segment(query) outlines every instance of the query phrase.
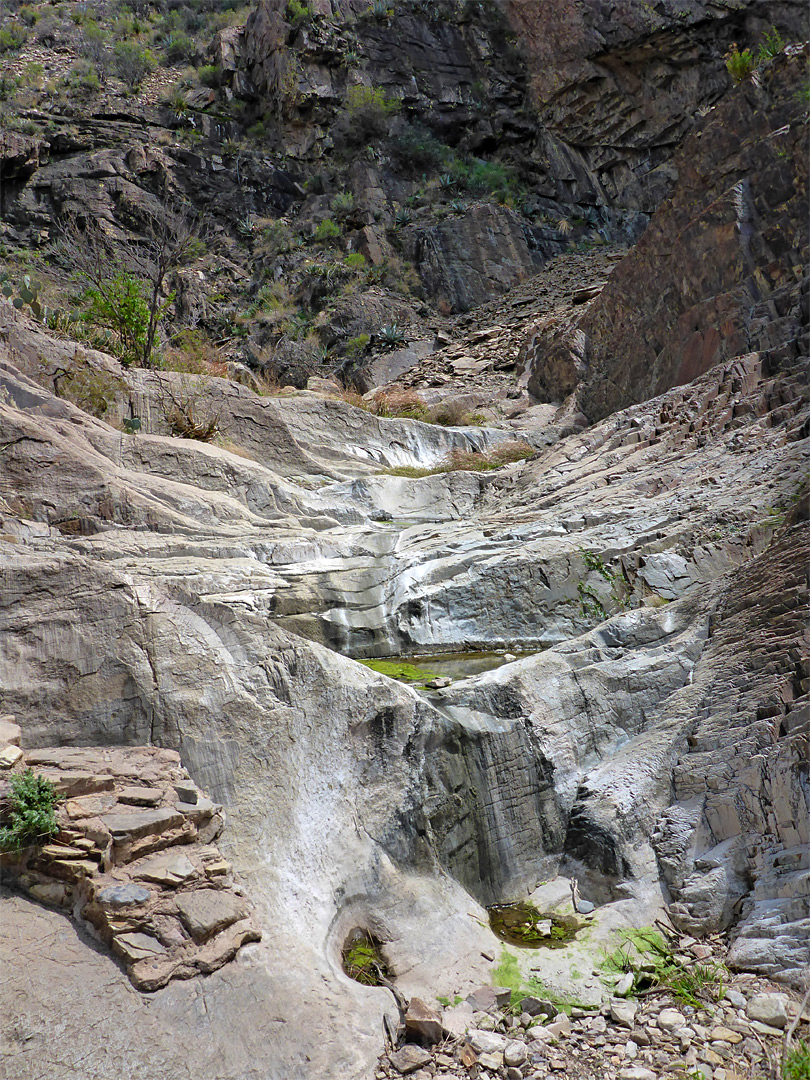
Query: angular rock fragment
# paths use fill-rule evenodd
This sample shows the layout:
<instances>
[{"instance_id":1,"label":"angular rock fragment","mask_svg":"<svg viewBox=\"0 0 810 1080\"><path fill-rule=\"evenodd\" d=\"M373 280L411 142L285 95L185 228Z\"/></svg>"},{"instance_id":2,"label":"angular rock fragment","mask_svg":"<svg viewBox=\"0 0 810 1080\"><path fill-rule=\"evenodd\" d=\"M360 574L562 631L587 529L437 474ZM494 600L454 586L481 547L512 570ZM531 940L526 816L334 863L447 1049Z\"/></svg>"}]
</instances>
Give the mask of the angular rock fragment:
<instances>
[{"instance_id":1,"label":"angular rock fragment","mask_svg":"<svg viewBox=\"0 0 810 1080\"><path fill-rule=\"evenodd\" d=\"M196 943L203 942L225 927L244 917L246 913L246 907L243 901L234 894L214 889L200 889L179 894L176 903L183 924Z\"/></svg>"}]
</instances>

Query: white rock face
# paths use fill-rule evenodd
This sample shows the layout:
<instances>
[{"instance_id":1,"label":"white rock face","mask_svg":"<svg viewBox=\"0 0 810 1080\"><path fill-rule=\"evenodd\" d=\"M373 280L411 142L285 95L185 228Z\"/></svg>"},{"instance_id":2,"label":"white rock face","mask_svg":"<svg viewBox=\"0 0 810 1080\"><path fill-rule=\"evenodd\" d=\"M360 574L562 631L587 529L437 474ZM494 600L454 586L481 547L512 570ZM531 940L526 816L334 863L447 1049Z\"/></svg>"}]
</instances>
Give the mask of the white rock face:
<instances>
[{"instance_id":1,"label":"white rock face","mask_svg":"<svg viewBox=\"0 0 810 1080\"><path fill-rule=\"evenodd\" d=\"M505 434L383 420L312 394L274 401L222 384L233 439L259 460L147 432L157 409L145 374L134 384L144 432L127 437L44 390L6 360L1 365L0 675L4 709L16 716L26 745L157 744L176 748L197 784L226 806L228 826L219 843L258 912L264 937L218 973L140 997L108 956L93 950L63 917L20 897L2 895L4 944L0 1013L12 1023L11 1080L36 1076L32 1047L47 1047L56 1074L75 1080L86 1074L159 1080L205 1071L214 1056L228 1080L314 1080L319 1076L365 1077L382 1044L382 1016L394 1006L390 992L353 983L341 973L341 945L357 926L375 933L402 992L430 1001L489 982L499 947L478 904L522 895L561 868L574 868L600 919L620 908L642 923L659 908L663 873L684 927L719 928L741 913L738 962L800 971L808 956L792 857L809 841L794 731L801 705L794 655L805 526L791 523L773 548L764 510L791 487L806 445L748 412L744 440L722 417L738 371L721 369L667 395L669 422L652 402L549 448L539 459L489 475L454 474L411 481L378 475L382 465L433 461L452 446L487 447ZM361 656L443 648L534 648L554 647L423 697L337 652ZM699 453L685 434L684 415L714 416L717 431ZM640 573L666 553L674 577ZM750 395L760 393L757 372L746 372ZM688 581L669 604L665 588Z\"/></svg>"}]
</instances>

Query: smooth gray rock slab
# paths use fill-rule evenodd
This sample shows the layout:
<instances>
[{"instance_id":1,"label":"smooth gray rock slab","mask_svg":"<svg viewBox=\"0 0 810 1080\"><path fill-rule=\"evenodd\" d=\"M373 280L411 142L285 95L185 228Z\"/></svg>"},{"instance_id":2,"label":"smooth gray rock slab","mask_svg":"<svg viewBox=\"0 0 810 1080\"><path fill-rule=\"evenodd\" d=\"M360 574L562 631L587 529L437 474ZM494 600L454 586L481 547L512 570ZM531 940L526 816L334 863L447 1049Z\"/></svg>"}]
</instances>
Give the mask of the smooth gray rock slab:
<instances>
[{"instance_id":1,"label":"smooth gray rock slab","mask_svg":"<svg viewBox=\"0 0 810 1080\"><path fill-rule=\"evenodd\" d=\"M118 800L123 803L137 805L135 806L156 807L162 798L163 794L161 789L142 786L130 786L118 792Z\"/></svg>"},{"instance_id":2,"label":"smooth gray rock slab","mask_svg":"<svg viewBox=\"0 0 810 1080\"><path fill-rule=\"evenodd\" d=\"M150 890L141 886L132 883L104 887L96 896L97 901L106 907L119 908L141 904L147 901L152 894Z\"/></svg>"},{"instance_id":3,"label":"smooth gray rock slab","mask_svg":"<svg viewBox=\"0 0 810 1080\"><path fill-rule=\"evenodd\" d=\"M186 854L167 851L146 860L133 869L133 876L139 879L150 881L166 886L177 885L187 880L197 872L196 868Z\"/></svg>"},{"instance_id":4,"label":"smooth gray rock slab","mask_svg":"<svg viewBox=\"0 0 810 1080\"><path fill-rule=\"evenodd\" d=\"M162 955L166 953L165 947L155 938L143 933L134 932L117 935L112 942L115 950L127 960L133 962L139 960Z\"/></svg>"}]
</instances>

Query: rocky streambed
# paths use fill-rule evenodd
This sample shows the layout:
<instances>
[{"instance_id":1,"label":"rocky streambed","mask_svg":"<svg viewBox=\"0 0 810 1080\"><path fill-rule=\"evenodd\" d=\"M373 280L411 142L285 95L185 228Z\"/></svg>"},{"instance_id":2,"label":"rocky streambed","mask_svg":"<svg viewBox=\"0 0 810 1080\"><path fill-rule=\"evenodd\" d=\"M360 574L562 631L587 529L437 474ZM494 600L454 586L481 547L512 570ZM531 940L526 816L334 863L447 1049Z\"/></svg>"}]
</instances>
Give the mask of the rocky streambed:
<instances>
[{"instance_id":1,"label":"rocky streambed","mask_svg":"<svg viewBox=\"0 0 810 1080\"><path fill-rule=\"evenodd\" d=\"M800 985L807 967L806 867L808 830L804 721L807 524L798 498L807 449L801 378L746 357L539 451L532 459L488 473L453 472L413 479L380 474L380 455L396 443L415 465L441 456L450 442L481 446L503 434L383 419L313 393L268 401L224 381L220 390L231 436L250 456L148 433L127 435L89 416L29 378L25 347L42 346L42 336L15 317L4 332L18 344L3 360L2 659L4 706L23 726L27 747L162 746L178 752L183 765L226 814L219 844L262 936L205 978L176 978L147 996L138 995L78 911L75 921L21 894L3 893L3 920L25 965L9 963L0 994L9 1019L3 1051L15 1077L35 1076L46 1042L55 1076L118 1075L123 1058L133 1078L204 1073L213 1052L222 1078L361 1077L372 1071L386 1033L397 1037L399 1010L391 991L346 977L345 944L358 929L378 941L389 980L402 1000L463 996L494 978L508 946L491 931L485 907L530 896L540 910L570 911L570 879L595 908L590 925L563 949L515 951L516 975L597 1012L609 991L593 965L618 932L669 916L683 935L729 934L728 965ZM470 652L526 654L423 693L353 659ZM54 1040L51 1020L67 987L81 987ZM149 416L149 382L135 377L141 415ZM599 1034L575 1017L584 1042Z\"/></svg>"}]
</instances>

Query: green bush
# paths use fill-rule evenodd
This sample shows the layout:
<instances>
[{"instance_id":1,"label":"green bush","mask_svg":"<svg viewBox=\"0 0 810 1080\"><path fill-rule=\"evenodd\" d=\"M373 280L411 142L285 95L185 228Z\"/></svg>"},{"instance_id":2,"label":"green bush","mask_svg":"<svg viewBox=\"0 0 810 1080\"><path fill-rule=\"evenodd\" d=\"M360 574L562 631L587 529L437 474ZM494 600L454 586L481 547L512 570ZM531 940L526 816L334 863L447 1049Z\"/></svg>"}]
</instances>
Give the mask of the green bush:
<instances>
[{"instance_id":1,"label":"green bush","mask_svg":"<svg viewBox=\"0 0 810 1080\"><path fill-rule=\"evenodd\" d=\"M43 776L34 774L32 769L28 768L24 772L13 774L10 781L11 793L9 799L8 823L0 828L0 852L12 852L44 842L59 831L59 825L56 819L55 810L59 797L52 783Z\"/></svg>"},{"instance_id":2,"label":"green bush","mask_svg":"<svg viewBox=\"0 0 810 1080\"><path fill-rule=\"evenodd\" d=\"M169 34L162 40L162 49L168 63L175 64L191 59L195 52L195 45L192 39L185 33L177 31Z\"/></svg>"},{"instance_id":3,"label":"green bush","mask_svg":"<svg viewBox=\"0 0 810 1080\"><path fill-rule=\"evenodd\" d=\"M351 270L363 271L366 266L366 259L361 253L355 252L346 256L343 263Z\"/></svg>"},{"instance_id":4,"label":"green bush","mask_svg":"<svg viewBox=\"0 0 810 1080\"><path fill-rule=\"evenodd\" d=\"M324 219L318 226L313 235L313 239L317 242L327 242L338 239L341 235L341 229L335 222L330 219Z\"/></svg>"},{"instance_id":5,"label":"green bush","mask_svg":"<svg viewBox=\"0 0 810 1080\"><path fill-rule=\"evenodd\" d=\"M386 133L392 116L400 110L401 104L398 99L388 97L383 88L360 85L351 85L347 91L343 123L345 136L348 142L355 145L366 143Z\"/></svg>"},{"instance_id":6,"label":"green bush","mask_svg":"<svg viewBox=\"0 0 810 1080\"><path fill-rule=\"evenodd\" d=\"M199 68L197 73L200 83L205 86L210 88L215 89L220 85L221 77L221 68L217 65L204 65Z\"/></svg>"},{"instance_id":7,"label":"green bush","mask_svg":"<svg viewBox=\"0 0 810 1080\"><path fill-rule=\"evenodd\" d=\"M301 0L289 0L285 13L285 18L295 26L308 21L312 18L312 11L307 4L301 2Z\"/></svg>"},{"instance_id":8,"label":"green bush","mask_svg":"<svg viewBox=\"0 0 810 1080\"><path fill-rule=\"evenodd\" d=\"M145 283L129 272L121 270L112 276L102 289L95 287L88 288L83 295L85 307L81 317L83 321L110 331L114 335L113 348L124 365L143 363L150 319L149 305Z\"/></svg>"},{"instance_id":9,"label":"green bush","mask_svg":"<svg viewBox=\"0 0 810 1080\"><path fill-rule=\"evenodd\" d=\"M738 84L752 74L758 64L749 47L739 52L738 45L734 43L725 58L727 69L734 83Z\"/></svg>"},{"instance_id":10,"label":"green bush","mask_svg":"<svg viewBox=\"0 0 810 1080\"><path fill-rule=\"evenodd\" d=\"M339 218L344 219L350 216L354 210L355 206L355 196L350 192L343 191L336 194L332 199L330 204L331 208Z\"/></svg>"},{"instance_id":11,"label":"green bush","mask_svg":"<svg viewBox=\"0 0 810 1080\"><path fill-rule=\"evenodd\" d=\"M137 89L147 75L154 71L157 65L155 57L149 49L132 42L124 41L119 41L114 50L116 72L122 80L131 89Z\"/></svg>"},{"instance_id":12,"label":"green bush","mask_svg":"<svg viewBox=\"0 0 810 1080\"><path fill-rule=\"evenodd\" d=\"M810 1080L810 1041L801 1040L798 1045L787 1050L785 1054L782 1069L783 1080Z\"/></svg>"},{"instance_id":13,"label":"green bush","mask_svg":"<svg viewBox=\"0 0 810 1080\"><path fill-rule=\"evenodd\" d=\"M27 35L23 27L14 25L0 29L0 53L15 51L19 49L25 42Z\"/></svg>"},{"instance_id":14,"label":"green bush","mask_svg":"<svg viewBox=\"0 0 810 1080\"><path fill-rule=\"evenodd\" d=\"M776 27L772 26L771 31L765 33L764 41L760 43L757 58L758 63L761 64L772 59L784 49L785 43Z\"/></svg>"},{"instance_id":15,"label":"green bush","mask_svg":"<svg viewBox=\"0 0 810 1080\"><path fill-rule=\"evenodd\" d=\"M390 146L392 155L400 167L411 175L420 175L426 172L433 172L448 163L452 158L452 151L426 128L420 125L410 125L392 138Z\"/></svg>"},{"instance_id":16,"label":"green bush","mask_svg":"<svg viewBox=\"0 0 810 1080\"><path fill-rule=\"evenodd\" d=\"M344 347L345 355L351 359L355 359L361 355L366 349L370 343L371 338L369 334L363 333L347 340Z\"/></svg>"}]
</instances>

